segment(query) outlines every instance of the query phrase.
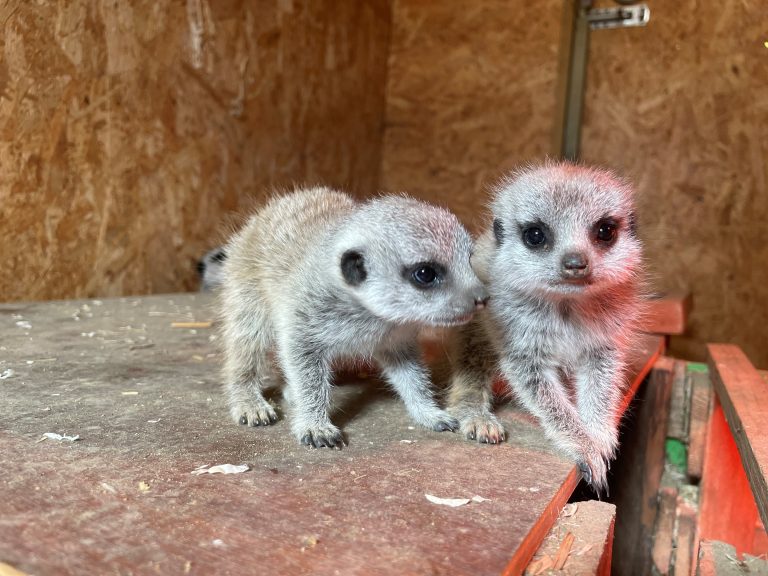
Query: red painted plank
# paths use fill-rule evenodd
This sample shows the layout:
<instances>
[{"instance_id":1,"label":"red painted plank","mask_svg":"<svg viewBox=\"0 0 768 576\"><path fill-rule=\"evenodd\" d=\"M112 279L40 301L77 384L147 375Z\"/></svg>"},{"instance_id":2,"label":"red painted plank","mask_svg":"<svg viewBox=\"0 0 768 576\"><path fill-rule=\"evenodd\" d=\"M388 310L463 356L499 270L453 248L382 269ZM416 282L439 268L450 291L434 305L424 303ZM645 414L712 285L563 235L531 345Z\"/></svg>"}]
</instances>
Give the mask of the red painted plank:
<instances>
[{"instance_id":1,"label":"red painted plank","mask_svg":"<svg viewBox=\"0 0 768 576\"><path fill-rule=\"evenodd\" d=\"M671 335L679 335L684 333L692 302L691 294L687 292L675 292L648 300L646 312L643 322L643 330L648 333Z\"/></svg>"},{"instance_id":2,"label":"red painted plank","mask_svg":"<svg viewBox=\"0 0 768 576\"><path fill-rule=\"evenodd\" d=\"M766 483L766 473L768 469L768 404L765 400L768 389L762 377L738 346L724 344L709 344L708 349L710 369L714 386L737 447L764 526L768 526L768 483Z\"/></svg>"},{"instance_id":3,"label":"red painted plank","mask_svg":"<svg viewBox=\"0 0 768 576\"><path fill-rule=\"evenodd\" d=\"M729 542L741 553L753 551L754 533L754 526L758 516L757 507L733 437L727 423L720 402L716 397L707 439L707 444L701 486L701 502L698 540L715 540Z\"/></svg>"}]
</instances>

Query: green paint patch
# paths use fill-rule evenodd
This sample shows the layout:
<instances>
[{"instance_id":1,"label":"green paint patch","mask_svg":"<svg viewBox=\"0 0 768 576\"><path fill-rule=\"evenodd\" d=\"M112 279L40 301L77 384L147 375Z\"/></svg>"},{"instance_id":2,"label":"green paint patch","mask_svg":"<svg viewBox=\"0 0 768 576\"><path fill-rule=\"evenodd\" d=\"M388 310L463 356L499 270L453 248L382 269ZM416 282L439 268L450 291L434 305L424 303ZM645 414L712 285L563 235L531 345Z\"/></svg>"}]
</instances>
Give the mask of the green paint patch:
<instances>
[{"instance_id":1,"label":"green paint patch","mask_svg":"<svg viewBox=\"0 0 768 576\"><path fill-rule=\"evenodd\" d=\"M682 441L672 438L667 438L665 444L666 461L683 473L687 472L687 447Z\"/></svg>"},{"instance_id":2,"label":"green paint patch","mask_svg":"<svg viewBox=\"0 0 768 576\"><path fill-rule=\"evenodd\" d=\"M703 363L687 362L687 371L689 372L708 373L708 368L707 364Z\"/></svg>"}]
</instances>

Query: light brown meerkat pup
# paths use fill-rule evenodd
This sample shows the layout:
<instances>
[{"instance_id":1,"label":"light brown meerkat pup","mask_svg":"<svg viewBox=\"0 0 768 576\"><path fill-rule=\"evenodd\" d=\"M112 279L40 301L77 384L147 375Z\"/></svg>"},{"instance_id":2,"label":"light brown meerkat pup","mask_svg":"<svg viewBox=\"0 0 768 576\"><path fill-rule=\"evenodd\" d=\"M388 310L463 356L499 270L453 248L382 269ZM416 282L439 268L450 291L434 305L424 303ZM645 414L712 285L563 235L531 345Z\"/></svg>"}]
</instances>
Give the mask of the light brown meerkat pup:
<instances>
[{"instance_id":1,"label":"light brown meerkat pup","mask_svg":"<svg viewBox=\"0 0 768 576\"><path fill-rule=\"evenodd\" d=\"M460 422L461 432L470 439L494 444L505 439L504 427L491 412L492 382L497 375L506 380L514 396L537 418L554 444L577 462L586 480L598 491L605 487L607 468L617 448L620 403L623 395L626 358L642 309L642 249L634 228L635 210L631 186L608 171L561 162L552 162L514 172L497 186L491 206L492 225L479 237L472 263L492 294L487 310L458 331L448 409Z\"/></svg>"},{"instance_id":2,"label":"light brown meerkat pup","mask_svg":"<svg viewBox=\"0 0 768 576\"><path fill-rule=\"evenodd\" d=\"M454 214L440 208L403 196L381 196L359 204L348 195L325 188L311 188L271 199L225 247L224 278L221 288L225 361L225 382L231 416L237 422L254 426L273 424L278 416L261 391L273 374L269 354L274 349L276 361L284 377L292 431L301 443L316 447L341 447L345 439L329 417L333 363L342 359L371 359L378 363L385 379L402 398L411 417L420 425L439 431L458 429L457 421L437 405L430 389L430 377L417 344L418 329L427 326L452 326L467 322L487 302L487 291L469 265L473 240Z\"/></svg>"}]
</instances>

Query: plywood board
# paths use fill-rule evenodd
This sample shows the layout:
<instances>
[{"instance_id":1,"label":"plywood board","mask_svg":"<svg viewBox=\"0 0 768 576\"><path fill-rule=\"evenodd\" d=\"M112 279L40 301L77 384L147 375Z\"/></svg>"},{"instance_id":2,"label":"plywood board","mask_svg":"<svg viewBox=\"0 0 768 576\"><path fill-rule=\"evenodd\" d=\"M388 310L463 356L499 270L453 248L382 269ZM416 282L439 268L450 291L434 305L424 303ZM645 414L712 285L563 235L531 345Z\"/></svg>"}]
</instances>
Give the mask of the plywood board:
<instances>
[{"instance_id":1,"label":"plywood board","mask_svg":"<svg viewBox=\"0 0 768 576\"><path fill-rule=\"evenodd\" d=\"M0 5L0 217L4 227L0 239L0 301L123 295L178 291L196 286L195 262L228 231L230 215L280 189L319 183L346 188L360 196L377 192L391 6L387 0L353 2L272 0L117 2L32 2L13 0Z\"/></svg>"},{"instance_id":2,"label":"plywood board","mask_svg":"<svg viewBox=\"0 0 768 576\"><path fill-rule=\"evenodd\" d=\"M499 410L511 441L495 446L476 445L457 435L414 428L403 407L377 379L353 378L335 388L334 419L346 432L350 446L341 451L312 450L298 444L284 419L269 428L249 428L231 423L220 388L220 355L216 346L216 328L173 328L172 323L207 321L214 317L210 296L187 295L0 305L0 376L0 452L3 464L0 468L0 558L19 569L34 574L164 573L227 574L265 565L276 574L501 573L528 562L578 481L573 463L554 453L534 419L509 405ZM647 336L634 355L633 374L641 378L647 364L658 354L662 339ZM238 475L191 475L198 466L247 463L252 470ZM431 503L425 494L454 498L480 496L488 499L453 509ZM47 432L81 436L76 442L38 441Z\"/></svg>"}]
</instances>

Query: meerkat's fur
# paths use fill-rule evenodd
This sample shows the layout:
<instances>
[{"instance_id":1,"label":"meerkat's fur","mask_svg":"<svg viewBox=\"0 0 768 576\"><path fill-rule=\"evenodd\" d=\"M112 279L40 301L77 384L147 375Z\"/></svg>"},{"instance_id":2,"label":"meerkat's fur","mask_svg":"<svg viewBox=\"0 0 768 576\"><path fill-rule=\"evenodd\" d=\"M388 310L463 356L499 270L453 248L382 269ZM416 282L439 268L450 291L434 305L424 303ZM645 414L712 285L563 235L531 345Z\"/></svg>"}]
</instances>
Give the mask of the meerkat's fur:
<instances>
[{"instance_id":1,"label":"meerkat's fur","mask_svg":"<svg viewBox=\"0 0 768 576\"><path fill-rule=\"evenodd\" d=\"M223 279L224 262L227 256L224 247L220 246L209 251L198 261L196 266L200 281L200 291L207 291L215 289L222 283Z\"/></svg>"},{"instance_id":2,"label":"meerkat's fur","mask_svg":"<svg viewBox=\"0 0 768 576\"><path fill-rule=\"evenodd\" d=\"M341 447L345 439L329 417L333 363L340 359L372 359L380 365L384 377L401 397L414 422L437 431L458 429L457 421L437 405L430 389L430 379L416 340L419 329L425 326L449 326L464 323L487 301L487 291L470 266L472 239L453 213L404 196L382 196L360 204L345 194L325 188L313 188L274 198L252 216L246 225L227 245L222 301L226 389L232 418L239 423L254 426L273 424L278 416L261 391L272 375L268 352L272 349L284 377L292 430L301 443L317 447Z\"/></svg>"},{"instance_id":3,"label":"meerkat's fur","mask_svg":"<svg viewBox=\"0 0 768 576\"><path fill-rule=\"evenodd\" d=\"M448 409L459 421L462 432L470 439L492 443L504 440L504 428L491 412L491 385L495 375L502 375L521 404L539 419L548 437L563 451L576 460L586 480L599 491L605 487L607 468L617 448L619 409L623 393L626 355L641 312L641 246L635 232L633 194L629 185L607 171L562 162L530 167L505 178L497 187L491 206L492 224L479 238L472 263L492 294L487 311L459 330L456 364L449 394Z\"/></svg>"}]
</instances>

